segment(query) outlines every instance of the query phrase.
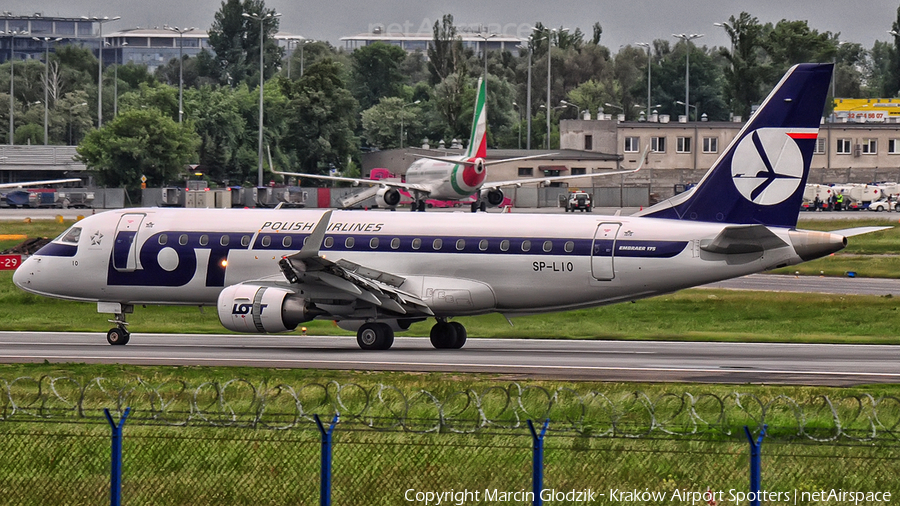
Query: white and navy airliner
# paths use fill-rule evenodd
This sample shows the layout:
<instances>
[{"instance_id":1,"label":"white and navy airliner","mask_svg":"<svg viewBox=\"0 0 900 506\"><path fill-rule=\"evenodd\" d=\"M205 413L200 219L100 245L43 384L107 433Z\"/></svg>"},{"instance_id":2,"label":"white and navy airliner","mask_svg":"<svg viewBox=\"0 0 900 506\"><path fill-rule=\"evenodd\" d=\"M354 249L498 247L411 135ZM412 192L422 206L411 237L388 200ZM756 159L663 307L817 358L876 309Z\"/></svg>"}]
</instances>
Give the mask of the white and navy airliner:
<instances>
[{"instance_id":1,"label":"white and navy airliner","mask_svg":"<svg viewBox=\"0 0 900 506\"><path fill-rule=\"evenodd\" d=\"M419 320L436 319L429 336L435 348L462 348L467 330L454 317L498 312L508 316L577 309L639 299L818 258L844 248L847 236L870 230L850 230L843 234L795 229L832 70L831 64L803 64L792 67L693 191L629 216L436 213L400 213L301 209L247 210L144 208L109 211L83 219L25 261L13 275L19 288L44 296L97 303L99 313L114 313L116 326L106 334L110 345L129 342L125 316L140 304L216 306L221 324L232 331L253 333L286 332L311 319L335 319L342 328L355 329L362 349L390 349L396 332Z\"/></svg>"}]
</instances>

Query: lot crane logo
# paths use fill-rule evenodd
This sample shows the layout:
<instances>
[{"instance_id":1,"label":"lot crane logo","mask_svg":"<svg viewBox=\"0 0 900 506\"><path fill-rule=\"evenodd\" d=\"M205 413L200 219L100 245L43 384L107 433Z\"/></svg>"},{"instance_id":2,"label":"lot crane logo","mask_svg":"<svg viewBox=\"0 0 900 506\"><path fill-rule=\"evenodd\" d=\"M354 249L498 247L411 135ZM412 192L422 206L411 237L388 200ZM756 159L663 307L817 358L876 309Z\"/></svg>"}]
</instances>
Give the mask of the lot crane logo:
<instances>
[{"instance_id":1,"label":"lot crane logo","mask_svg":"<svg viewBox=\"0 0 900 506\"><path fill-rule=\"evenodd\" d=\"M795 192L801 183L804 170L803 157L800 149L794 139L809 138L810 133L798 133L778 128L761 128L742 138L736 149L732 161L732 176L736 189L748 200L760 205L774 205L785 201Z\"/></svg>"}]
</instances>

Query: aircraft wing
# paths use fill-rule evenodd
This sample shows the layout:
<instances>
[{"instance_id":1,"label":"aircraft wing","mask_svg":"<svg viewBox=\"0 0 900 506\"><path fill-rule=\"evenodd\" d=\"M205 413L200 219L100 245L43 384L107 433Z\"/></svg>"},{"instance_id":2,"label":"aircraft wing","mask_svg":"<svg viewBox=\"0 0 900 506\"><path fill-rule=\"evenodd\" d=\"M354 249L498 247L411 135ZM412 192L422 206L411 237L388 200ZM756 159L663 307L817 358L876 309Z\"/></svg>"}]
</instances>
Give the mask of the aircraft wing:
<instances>
[{"instance_id":1,"label":"aircraft wing","mask_svg":"<svg viewBox=\"0 0 900 506\"><path fill-rule=\"evenodd\" d=\"M81 182L81 178L70 178L66 179L60 179L46 180L11 183L6 183L0 184L0 189L4 189L19 188L27 186L35 186L76 182Z\"/></svg>"},{"instance_id":2,"label":"aircraft wing","mask_svg":"<svg viewBox=\"0 0 900 506\"><path fill-rule=\"evenodd\" d=\"M281 258L279 265L285 277L292 285L301 284L305 286L304 290L314 293L316 285L329 290L336 290L389 311L403 315L434 315L428 305L417 296L398 288L405 282L405 278L342 259L333 261L320 254L320 249L332 215L332 210L325 212L314 230L307 240L300 252Z\"/></svg>"},{"instance_id":3,"label":"aircraft wing","mask_svg":"<svg viewBox=\"0 0 900 506\"><path fill-rule=\"evenodd\" d=\"M623 170L603 172L579 175L552 176L504 181L492 182L487 182L481 187L488 190L503 187L514 186L519 187L525 184L540 183L544 183L570 179L587 178L634 173L638 172L642 167L646 159L649 148L644 150L644 152L637 168L628 170ZM530 158L536 158L544 155L537 155L537 156L503 160L497 162L501 162Z\"/></svg>"},{"instance_id":4,"label":"aircraft wing","mask_svg":"<svg viewBox=\"0 0 900 506\"><path fill-rule=\"evenodd\" d=\"M413 184L396 181L377 180L362 178L353 178L337 176L329 176L304 173L288 172L273 170L272 173L289 176L311 178L325 180L351 183L355 186L363 184L367 185L392 187L401 188L410 191L415 191L427 194L431 194L431 188L427 186L419 184Z\"/></svg>"},{"instance_id":5,"label":"aircraft wing","mask_svg":"<svg viewBox=\"0 0 900 506\"><path fill-rule=\"evenodd\" d=\"M423 158L452 164L463 165L475 165L478 163L473 160L450 158L412 153L407 153L407 155L419 158ZM549 156L555 155L558 153L547 153L541 154L495 160L484 160L482 165L487 166L514 161L526 160L539 158L543 158Z\"/></svg>"}]
</instances>

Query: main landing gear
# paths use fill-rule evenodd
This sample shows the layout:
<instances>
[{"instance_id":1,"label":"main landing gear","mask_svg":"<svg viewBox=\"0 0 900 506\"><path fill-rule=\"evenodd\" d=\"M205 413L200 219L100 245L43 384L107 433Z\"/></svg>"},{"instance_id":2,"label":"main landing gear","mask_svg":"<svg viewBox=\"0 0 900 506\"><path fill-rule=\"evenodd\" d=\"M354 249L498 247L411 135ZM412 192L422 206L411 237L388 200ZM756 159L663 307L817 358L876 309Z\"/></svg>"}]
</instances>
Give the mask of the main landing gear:
<instances>
[{"instance_id":1,"label":"main landing gear","mask_svg":"<svg viewBox=\"0 0 900 506\"><path fill-rule=\"evenodd\" d=\"M357 332L357 341L360 348L364 350L387 350L392 346L394 339L394 331L388 324L379 322L373 322L361 325Z\"/></svg>"},{"instance_id":2,"label":"main landing gear","mask_svg":"<svg viewBox=\"0 0 900 506\"><path fill-rule=\"evenodd\" d=\"M465 345L467 338L467 332L464 326L457 322L449 322L444 318L437 318L437 322L432 328L430 334L430 340L435 349L459 349ZM357 331L357 342L359 347L364 350L387 350L392 346L394 339L394 329L386 323L378 322L371 322L361 325ZM109 332L115 332L116 328Z\"/></svg>"},{"instance_id":3,"label":"main landing gear","mask_svg":"<svg viewBox=\"0 0 900 506\"><path fill-rule=\"evenodd\" d=\"M108 321L117 325L108 331L107 336L107 340L110 345L124 345L128 343L130 339L130 334L127 329L127 323L125 320L125 314L119 313L114 315L116 318Z\"/></svg>"},{"instance_id":4,"label":"main landing gear","mask_svg":"<svg viewBox=\"0 0 900 506\"><path fill-rule=\"evenodd\" d=\"M458 349L463 347L467 339L467 333L465 327L461 324L457 322L448 322L443 318L438 318L437 322L432 328L430 334L430 340L435 349Z\"/></svg>"}]
</instances>

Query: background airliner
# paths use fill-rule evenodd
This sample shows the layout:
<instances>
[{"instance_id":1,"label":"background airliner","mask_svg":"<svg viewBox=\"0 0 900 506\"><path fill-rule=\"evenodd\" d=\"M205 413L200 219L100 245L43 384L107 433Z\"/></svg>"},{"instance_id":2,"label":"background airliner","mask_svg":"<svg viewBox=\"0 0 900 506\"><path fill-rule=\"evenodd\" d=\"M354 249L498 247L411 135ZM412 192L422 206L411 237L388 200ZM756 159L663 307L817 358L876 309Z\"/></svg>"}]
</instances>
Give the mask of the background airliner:
<instances>
[{"instance_id":1,"label":"background airliner","mask_svg":"<svg viewBox=\"0 0 900 506\"><path fill-rule=\"evenodd\" d=\"M577 309L638 299L819 258L844 248L848 236L884 228L875 227L831 233L795 229L833 65L804 64L792 67L695 188L633 216L436 213L421 214L279 209L270 210L142 208L106 212L85 218L25 261L14 274L14 283L25 291L52 297L97 303L99 312L116 314L106 340L112 345L129 342L125 319L136 304L216 305L220 322L230 330L249 333L284 332L315 318L336 320L345 329L355 329L362 349L388 349L396 331L407 329L412 322L435 318L430 337L435 348L461 348L467 339L466 329L453 317L498 312L508 316Z\"/></svg>"},{"instance_id":2,"label":"background airliner","mask_svg":"<svg viewBox=\"0 0 900 506\"><path fill-rule=\"evenodd\" d=\"M487 137L486 83L479 81L470 139L465 155L440 157L417 155L423 157L411 164L406 173L405 182L276 171L272 173L288 176L302 177L370 185L378 188L375 195L377 206L393 208L400 204L401 196L399 189L407 190L415 199L411 210L425 211L426 199L445 200L463 200L475 195L478 199L472 205L472 210L485 210L487 205L496 206L504 201L503 187L520 186L524 184L541 183L580 178L604 176L635 172L639 169L606 172L581 175L553 176L486 183L486 167L506 162L544 157L546 154L495 160L485 160Z\"/></svg>"}]
</instances>

